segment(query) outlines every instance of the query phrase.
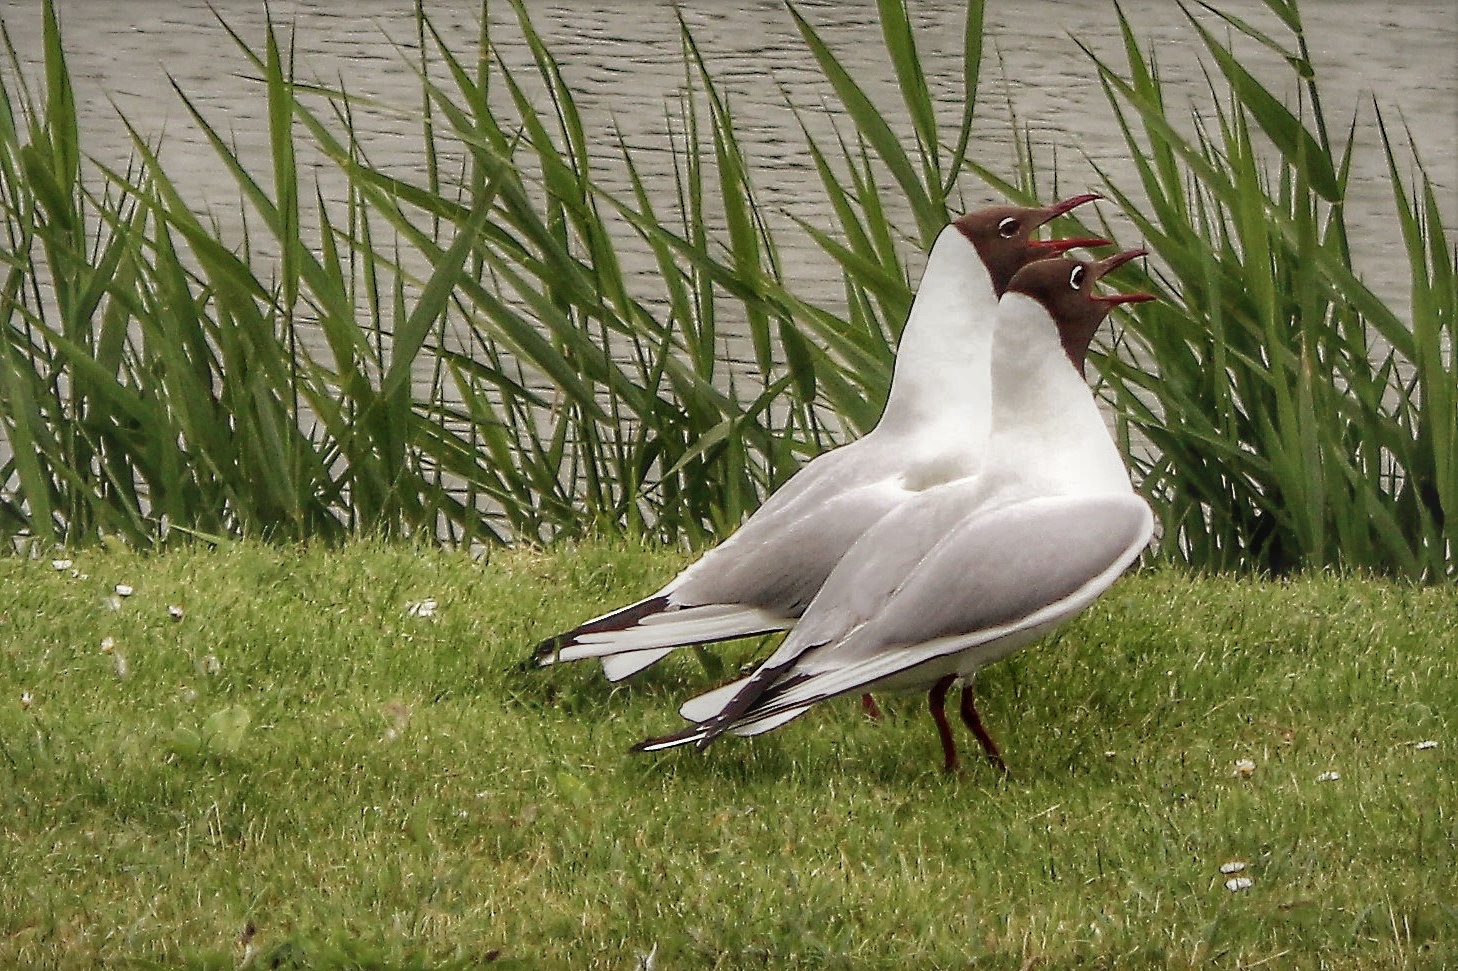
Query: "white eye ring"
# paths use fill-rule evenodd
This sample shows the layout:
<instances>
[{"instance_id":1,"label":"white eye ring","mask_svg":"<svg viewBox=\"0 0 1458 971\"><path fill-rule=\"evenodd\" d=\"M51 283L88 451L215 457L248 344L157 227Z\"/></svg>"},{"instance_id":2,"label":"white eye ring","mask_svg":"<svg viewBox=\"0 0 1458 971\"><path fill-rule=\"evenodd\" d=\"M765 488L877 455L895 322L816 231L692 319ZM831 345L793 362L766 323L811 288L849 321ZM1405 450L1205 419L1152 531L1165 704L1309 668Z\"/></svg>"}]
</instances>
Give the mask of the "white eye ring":
<instances>
[{"instance_id":1,"label":"white eye ring","mask_svg":"<svg viewBox=\"0 0 1458 971\"><path fill-rule=\"evenodd\" d=\"M1011 238L1019 231L1019 222L1013 217L1006 217L998 223L998 231L1001 237L1006 239Z\"/></svg>"},{"instance_id":2,"label":"white eye ring","mask_svg":"<svg viewBox=\"0 0 1458 971\"><path fill-rule=\"evenodd\" d=\"M1069 283L1072 290L1076 291L1080 290L1085 276L1085 268L1081 265L1075 265L1072 269L1069 276Z\"/></svg>"}]
</instances>

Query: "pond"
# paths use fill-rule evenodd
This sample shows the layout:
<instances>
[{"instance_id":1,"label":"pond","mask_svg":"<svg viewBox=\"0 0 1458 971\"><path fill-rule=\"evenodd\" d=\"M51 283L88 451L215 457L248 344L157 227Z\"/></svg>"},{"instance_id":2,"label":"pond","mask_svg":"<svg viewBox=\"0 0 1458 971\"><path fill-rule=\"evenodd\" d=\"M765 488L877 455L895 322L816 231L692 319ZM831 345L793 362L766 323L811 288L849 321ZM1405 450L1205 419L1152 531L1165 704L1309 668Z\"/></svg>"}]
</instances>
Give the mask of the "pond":
<instances>
[{"instance_id":1,"label":"pond","mask_svg":"<svg viewBox=\"0 0 1458 971\"><path fill-rule=\"evenodd\" d=\"M266 172L266 107L259 87L218 17L260 51L264 27L262 3L201 0L59 0L69 64L76 86L84 151L111 165L123 165L132 148L118 112L149 137L163 132L164 166L188 197L227 225L238 218L237 187L194 126L168 78ZM1395 131L1410 123L1451 225L1458 201L1458 8L1449 0L1306 0L1301 6L1331 125L1343 133L1355 113L1359 143L1347 206L1357 260L1369 281L1397 307L1405 307L1406 265L1391 208L1391 190L1375 127L1374 97ZM1046 173L1057 167L1059 189L1072 192L1099 185L1094 164L1128 187L1135 182L1123 142L1080 41L1113 65L1123 62L1114 4L1044 1L989 5L984 72L971 155L997 171L1013 171L1013 119L1027 127ZM680 4L686 22L726 91L772 219L788 225L793 216L833 230L833 222L788 102L809 110L833 101L783 4L766 0L689 0ZM668 2L529 0L527 6L579 94L590 132L607 147L616 130L639 151L652 177L671 178L664 143L685 83L677 25ZM421 96L411 60L418 45L411 3L398 0L273 2L274 20L292 31L298 77L347 86L354 96L414 110ZM899 102L872 0L807 0L799 5L880 105ZM1152 44L1171 97L1209 111L1199 40L1177 5L1164 0L1126 0L1121 7L1141 38ZM911 4L923 61L949 126L961 113L961 3L923 0ZM367 120L373 161L410 176L423 170L419 128L406 117ZM479 4L465 0L428 0L426 12L458 53L470 51L478 34ZM23 61L35 64L41 51L39 5L32 0L0 0L0 15ZM796 235L785 257L791 272L816 294L839 292L838 274L806 238ZM490 4L492 35L507 59L525 67L530 59L508 3ZM1238 46L1247 66L1268 82L1289 77L1272 52L1248 41ZM1225 0L1221 8L1284 38L1279 24L1260 0ZM964 179L968 207L996 198L971 178ZM1203 21L1226 36L1212 16Z\"/></svg>"}]
</instances>

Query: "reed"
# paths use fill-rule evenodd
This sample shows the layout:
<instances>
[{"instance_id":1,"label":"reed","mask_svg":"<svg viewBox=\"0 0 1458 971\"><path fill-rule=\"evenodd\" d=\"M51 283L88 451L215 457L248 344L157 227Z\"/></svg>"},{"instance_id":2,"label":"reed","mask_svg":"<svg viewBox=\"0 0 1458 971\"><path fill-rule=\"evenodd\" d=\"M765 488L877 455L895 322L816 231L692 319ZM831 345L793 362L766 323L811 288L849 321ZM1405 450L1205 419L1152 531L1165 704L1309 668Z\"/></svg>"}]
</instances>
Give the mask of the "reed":
<instances>
[{"instance_id":1,"label":"reed","mask_svg":"<svg viewBox=\"0 0 1458 971\"><path fill-rule=\"evenodd\" d=\"M238 184L249 230L230 240L178 192L144 131L122 170L84 162L59 22L46 0L44 75L31 87L12 48L0 82L0 199L5 227L0 325L0 534L13 541L83 544L113 534L144 547L181 535L338 539L350 534L421 535L469 544L627 533L698 545L725 533L813 454L874 424L911 294L909 255L928 246L974 179L1021 199L1046 182L1025 151L1011 176L967 156L983 63L983 3L966 8L961 110L942 119L931 97L904 0L877 0L902 104L877 105L808 18L789 11L838 108L833 141L801 125L834 225L800 225L843 276L845 299L824 305L794 290L736 130L734 108L681 21L685 92L667 143L675 177L668 193L645 180L633 148L588 142L573 90L520 0L509 2L533 57L525 70L502 58L486 25L468 53L452 48L417 3L423 175L411 180L372 165L355 116L383 107L295 79L290 40L271 24L260 46L229 30L268 100L269 157L244 159L180 88L177 93ZM1160 555L1207 568L1359 567L1424 578L1452 577L1458 466L1455 456L1454 264L1431 183L1383 134L1413 278L1409 324L1353 273L1341 211L1356 127L1339 146L1330 138L1296 3L1267 0L1290 36L1277 40L1228 15L1230 29L1281 51L1304 85L1294 112L1191 15L1212 64L1212 113L1190 126L1166 113L1157 69L1121 13L1127 64L1116 68L1089 53L1090 83L1102 83L1125 129L1139 182L1105 185L1156 255L1142 284L1160 294L1099 359L1107 393L1136 448L1131 459L1164 524ZM303 177L298 156L320 152L348 187L340 203ZM750 338L752 374L731 370L721 349L730 327ZM609 190L593 175L608 163L627 173L627 190ZM630 281L622 267L646 253L658 275Z\"/></svg>"},{"instance_id":2,"label":"reed","mask_svg":"<svg viewBox=\"0 0 1458 971\"><path fill-rule=\"evenodd\" d=\"M1285 571L1343 566L1427 579L1456 577L1458 466L1454 453L1458 362L1452 350L1458 301L1453 259L1431 181L1414 154L1412 181L1404 175L1379 106L1377 117L1411 273L1411 320L1404 320L1354 272L1343 208L1357 128L1354 118L1343 145L1333 143L1295 0L1266 0L1289 34L1279 39L1205 5L1238 33L1280 53L1303 93L1294 113L1241 66L1232 50L1187 12L1191 31L1202 41L1226 88L1188 137L1165 109L1156 66L1120 12L1127 64L1121 72L1089 53L1119 118L1140 179L1135 187L1106 178L1107 188L1158 255L1154 269L1140 282L1162 298L1129 322L1132 339L1100 361L1117 412L1153 445L1152 455L1136 459L1145 487L1161 511L1163 555L1206 568Z\"/></svg>"}]
</instances>

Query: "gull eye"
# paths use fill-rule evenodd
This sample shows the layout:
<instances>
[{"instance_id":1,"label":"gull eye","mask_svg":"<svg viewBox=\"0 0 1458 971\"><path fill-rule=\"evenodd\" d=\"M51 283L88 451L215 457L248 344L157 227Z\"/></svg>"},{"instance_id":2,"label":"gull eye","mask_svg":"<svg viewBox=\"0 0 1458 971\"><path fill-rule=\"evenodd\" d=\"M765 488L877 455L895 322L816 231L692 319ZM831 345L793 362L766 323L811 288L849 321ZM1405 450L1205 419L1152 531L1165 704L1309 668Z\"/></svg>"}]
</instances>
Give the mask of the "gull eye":
<instances>
[{"instance_id":1,"label":"gull eye","mask_svg":"<svg viewBox=\"0 0 1458 971\"><path fill-rule=\"evenodd\" d=\"M1081 265L1077 265L1072 268L1069 277L1070 288L1076 291L1080 290L1085 278L1085 268Z\"/></svg>"},{"instance_id":2,"label":"gull eye","mask_svg":"<svg viewBox=\"0 0 1458 971\"><path fill-rule=\"evenodd\" d=\"M1006 217L999 222L997 229L1000 236L1005 239L1009 239L1016 235L1020 228L1017 220L1012 217Z\"/></svg>"}]
</instances>

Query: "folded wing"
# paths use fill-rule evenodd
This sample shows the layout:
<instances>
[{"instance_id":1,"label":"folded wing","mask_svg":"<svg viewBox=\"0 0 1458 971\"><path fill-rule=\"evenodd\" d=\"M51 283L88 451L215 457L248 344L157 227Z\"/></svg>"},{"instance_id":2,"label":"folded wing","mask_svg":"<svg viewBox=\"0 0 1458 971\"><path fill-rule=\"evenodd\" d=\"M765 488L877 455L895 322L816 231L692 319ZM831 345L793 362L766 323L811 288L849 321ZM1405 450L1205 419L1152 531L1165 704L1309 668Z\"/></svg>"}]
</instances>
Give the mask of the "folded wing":
<instances>
[{"instance_id":1,"label":"folded wing","mask_svg":"<svg viewBox=\"0 0 1458 971\"><path fill-rule=\"evenodd\" d=\"M708 713L702 703L685 706L704 723L672 737L675 743L703 742L725 730L755 734L757 723L781 724L820 700L877 686L905 688L928 684L948 673L965 674L1018 648L1082 611L1135 560L1152 535L1153 519L1146 502L1132 494L1040 497L977 513L956 524L926 552L900 584L864 582L853 613L865 619L835 641L804 645L802 653L759 689L758 696L725 719ZM837 589L837 596L854 600L856 589Z\"/></svg>"}]
</instances>

